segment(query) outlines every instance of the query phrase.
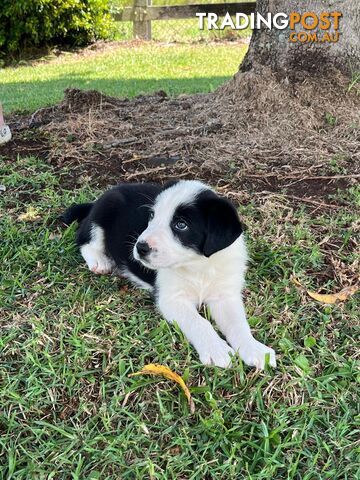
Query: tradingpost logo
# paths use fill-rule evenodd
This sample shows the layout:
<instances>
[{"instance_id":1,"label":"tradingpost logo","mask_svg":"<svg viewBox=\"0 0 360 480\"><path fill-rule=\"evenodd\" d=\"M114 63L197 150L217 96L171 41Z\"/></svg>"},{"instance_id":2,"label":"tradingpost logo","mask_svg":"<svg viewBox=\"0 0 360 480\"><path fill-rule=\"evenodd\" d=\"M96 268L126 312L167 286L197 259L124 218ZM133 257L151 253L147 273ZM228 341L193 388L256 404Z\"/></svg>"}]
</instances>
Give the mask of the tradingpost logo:
<instances>
[{"instance_id":1,"label":"tradingpost logo","mask_svg":"<svg viewBox=\"0 0 360 480\"><path fill-rule=\"evenodd\" d=\"M195 14L199 19L199 26L200 30L223 30L226 26L234 30L243 30L249 27L252 29L259 29L263 26L268 29L289 30L289 42L294 43L335 43L339 41L340 34L339 29L339 23L343 13L336 11L332 12L323 12L319 14L312 12L303 12L305 13L292 12L288 14L280 12L275 14L269 12L264 16L258 13L252 13L249 15L239 12L232 16L227 12L221 21L216 13L205 13L201 12Z\"/></svg>"}]
</instances>

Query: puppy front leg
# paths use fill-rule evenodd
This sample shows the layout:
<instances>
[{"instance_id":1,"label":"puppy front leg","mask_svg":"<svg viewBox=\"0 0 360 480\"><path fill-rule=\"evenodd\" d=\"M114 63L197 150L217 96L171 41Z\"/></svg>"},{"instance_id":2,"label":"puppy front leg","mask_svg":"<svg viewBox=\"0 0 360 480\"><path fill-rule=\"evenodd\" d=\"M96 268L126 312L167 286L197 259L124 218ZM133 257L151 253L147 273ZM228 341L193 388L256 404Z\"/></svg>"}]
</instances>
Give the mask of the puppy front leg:
<instances>
[{"instance_id":1,"label":"puppy front leg","mask_svg":"<svg viewBox=\"0 0 360 480\"><path fill-rule=\"evenodd\" d=\"M275 353L273 349L259 342L252 336L248 322L247 322L245 310L241 296L238 298L230 298L217 301L209 302L210 311L219 328L235 351L239 354L240 358L248 365L263 369L265 365L265 354L269 353L270 357L269 362L271 366L276 367Z\"/></svg>"},{"instance_id":2,"label":"puppy front leg","mask_svg":"<svg viewBox=\"0 0 360 480\"><path fill-rule=\"evenodd\" d=\"M233 349L223 340L219 336L209 322L198 313L195 305L185 299L168 300L160 297L158 300L158 308L165 318L169 323L176 322L188 340L194 347L198 353L201 362L207 365L214 365L225 368L231 365L231 358L230 353L234 354Z\"/></svg>"}]
</instances>

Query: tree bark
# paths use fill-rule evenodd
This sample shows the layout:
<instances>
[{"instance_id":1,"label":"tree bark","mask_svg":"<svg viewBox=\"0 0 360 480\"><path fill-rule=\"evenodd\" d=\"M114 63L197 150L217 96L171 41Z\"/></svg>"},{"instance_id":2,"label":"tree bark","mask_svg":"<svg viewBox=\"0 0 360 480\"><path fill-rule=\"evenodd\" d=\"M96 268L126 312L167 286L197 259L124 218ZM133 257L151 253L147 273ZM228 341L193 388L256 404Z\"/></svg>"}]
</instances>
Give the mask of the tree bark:
<instances>
[{"instance_id":1,"label":"tree bark","mask_svg":"<svg viewBox=\"0 0 360 480\"><path fill-rule=\"evenodd\" d=\"M289 27L283 30L262 28L254 31L247 54L240 68L240 72L255 71L264 66L269 67L275 73L290 80L303 79L304 75L323 76L328 76L336 69L347 75L360 71L360 0L257 0L257 12L265 16L268 11L274 14L281 12L287 13L296 12L300 13L311 12L318 14L322 12L341 12L342 16L339 21L339 40L335 43L310 42L310 43L291 42L289 38L291 31ZM322 37L325 31L318 28L314 30L306 30L298 23L295 28L297 33L301 31L315 32ZM331 28L325 32L334 34L334 22L332 22ZM311 18L307 21L311 24Z\"/></svg>"}]
</instances>

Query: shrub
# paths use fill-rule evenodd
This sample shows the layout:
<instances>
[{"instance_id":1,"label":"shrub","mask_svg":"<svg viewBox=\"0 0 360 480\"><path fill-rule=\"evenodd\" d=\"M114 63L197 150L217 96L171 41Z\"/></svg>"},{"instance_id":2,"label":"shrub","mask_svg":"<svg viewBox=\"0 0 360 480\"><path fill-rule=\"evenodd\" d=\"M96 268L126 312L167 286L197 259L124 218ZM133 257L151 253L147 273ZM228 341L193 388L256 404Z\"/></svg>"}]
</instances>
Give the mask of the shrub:
<instances>
[{"instance_id":1,"label":"shrub","mask_svg":"<svg viewBox=\"0 0 360 480\"><path fill-rule=\"evenodd\" d=\"M23 49L53 45L64 45L79 46L87 44L97 39L107 38L112 34L113 24L109 11L109 0L0 0L0 50L2 54L17 54Z\"/></svg>"}]
</instances>

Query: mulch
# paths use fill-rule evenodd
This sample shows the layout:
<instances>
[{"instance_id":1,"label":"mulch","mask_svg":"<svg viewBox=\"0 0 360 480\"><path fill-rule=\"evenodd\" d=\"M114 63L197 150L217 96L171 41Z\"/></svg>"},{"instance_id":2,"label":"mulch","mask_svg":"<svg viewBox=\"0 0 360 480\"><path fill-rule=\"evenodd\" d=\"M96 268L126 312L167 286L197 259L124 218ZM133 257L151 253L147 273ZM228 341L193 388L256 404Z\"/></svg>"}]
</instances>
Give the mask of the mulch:
<instances>
[{"instance_id":1,"label":"mulch","mask_svg":"<svg viewBox=\"0 0 360 480\"><path fill-rule=\"evenodd\" d=\"M337 251L348 252L349 259L358 247L354 237L343 246L343 231L330 238L327 227L317 220L325 212L327 216L347 211L353 216L355 206L351 203L350 196L336 194L360 183L360 93L356 86L350 90L348 80L341 77L324 80L310 79L293 84L277 79L267 70L260 76L247 72L235 77L212 94L182 95L174 99L162 91L130 99L112 98L97 91L65 90L63 101L57 105L40 109L31 115L15 114L8 119L13 133L13 140L0 148L2 160L10 162L20 156L39 156L60 173L61 188L76 189L89 182L94 189L103 189L120 182L164 182L175 179L200 179L210 184L237 204L254 203L263 214L266 209L270 221L279 217L279 243L284 222L297 222L292 212L299 207L314 218L313 232L321 247L328 269L308 272L322 285L335 277L343 287L357 282L358 260L345 266ZM266 214L258 226L253 225L253 235L261 235L266 227ZM22 192L27 203L38 196L38 192ZM358 230L354 222L351 228Z\"/></svg>"},{"instance_id":2,"label":"mulch","mask_svg":"<svg viewBox=\"0 0 360 480\"><path fill-rule=\"evenodd\" d=\"M318 209L345 206L333 199L334 193L358 183L360 176L360 95L356 86L350 90L348 80L339 76L324 80L313 79L290 84L286 80L280 81L265 69L261 76L248 72L239 74L212 94L182 95L174 99L162 91L150 95L127 99L112 98L97 91L65 90L63 102L55 106L41 109L31 115L14 115L9 119L13 134L13 141L2 147L0 154L11 159L21 155L39 155L60 171L65 168L72 173L64 180L68 186L80 186L84 177L91 178L95 186L102 187L125 181L151 181L164 182L171 179L194 178L206 181L237 202L245 202L254 197L281 195L290 202Z\"/></svg>"}]
</instances>

